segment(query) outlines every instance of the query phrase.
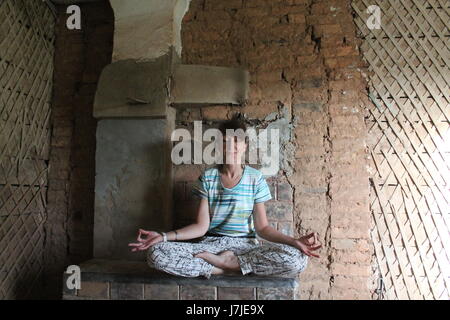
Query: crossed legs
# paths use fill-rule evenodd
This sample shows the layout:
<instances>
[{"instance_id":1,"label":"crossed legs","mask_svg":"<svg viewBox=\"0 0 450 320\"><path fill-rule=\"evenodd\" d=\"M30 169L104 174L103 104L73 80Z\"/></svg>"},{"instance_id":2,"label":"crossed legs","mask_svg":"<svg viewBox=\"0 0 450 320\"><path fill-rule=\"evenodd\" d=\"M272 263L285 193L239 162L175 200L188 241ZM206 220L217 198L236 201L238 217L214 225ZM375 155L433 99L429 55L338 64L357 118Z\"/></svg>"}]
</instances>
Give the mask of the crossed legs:
<instances>
[{"instance_id":1,"label":"crossed legs","mask_svg":"<svg viewBox=\"0 0 450 320\"><path fill-rule=\"evenodd\" d=\"M209 278L212 273L216 275L230 273L246 274L253 273L259 275L282 275L295 274L302 271L306 268L308 257L304 255L297 249L286 245L274 244L269 244L259 245L251 243L244 239L236 239L224 237L219 239L213 238L206 238L198 243L176 242L165 242L159 243L149 248L147 256L148 263L151 267L176 275L190 277L196 277L202 275Z\"/></svg>"},{"instance_id":2,"label":"crossed legs","mask_svg":"<svg viewBox=\"0 0 450 320\"><path fill-rule=\"evenodd\" d=\"M216 275L221 274L231 273L233 274L240 273L240 269L241 270L237 256L230 250L226 250L218 254L214 254L207 251L203 251L193 256L204 260L214 266L212 273Z\"/></svg>"}]
</instances>

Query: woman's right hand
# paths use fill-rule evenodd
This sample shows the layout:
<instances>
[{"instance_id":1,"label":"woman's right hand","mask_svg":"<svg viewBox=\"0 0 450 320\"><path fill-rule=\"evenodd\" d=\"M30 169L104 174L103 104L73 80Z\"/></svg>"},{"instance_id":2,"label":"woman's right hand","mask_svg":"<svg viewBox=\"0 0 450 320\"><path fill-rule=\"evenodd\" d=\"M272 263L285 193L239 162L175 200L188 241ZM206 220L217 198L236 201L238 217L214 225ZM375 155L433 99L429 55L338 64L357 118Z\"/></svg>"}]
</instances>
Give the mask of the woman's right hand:
<instances>
[{"instance_id":1,"label":"woman's right hand","mask_svg":"<svg viewBox=\"0 0 450 320\"><path fill-rule=\"evenodd\" d=\"M157 232L153 231L148 231L141 229L139 229L138 235L137 239L138 243L129 243L130 248L131 247L135 247L131 250L132 252L145 250L147 249L151 246L163 241L163 237ZM146 238L142 238L143 234Z\"/></svg>"}]
</instances>

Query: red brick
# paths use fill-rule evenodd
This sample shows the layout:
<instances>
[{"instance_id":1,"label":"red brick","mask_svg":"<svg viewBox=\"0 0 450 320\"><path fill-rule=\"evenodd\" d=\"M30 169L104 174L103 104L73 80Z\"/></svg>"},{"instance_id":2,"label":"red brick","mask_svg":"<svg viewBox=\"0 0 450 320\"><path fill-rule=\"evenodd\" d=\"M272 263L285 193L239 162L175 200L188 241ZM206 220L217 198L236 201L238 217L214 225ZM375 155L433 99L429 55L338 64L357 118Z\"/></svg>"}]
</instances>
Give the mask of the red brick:
<instances>
[{"instance_id":1,"label":"red brick","mask_svg":"<svg viewBox=\"0 0 450 320\"><path fill-rule=\"evenodd\" d=\"M281 73L278 69L273 71L266 72L260 71L262 72L257 72L254 77L256 82L258 84L258 88L250 87L250 98L252 95L252 89L258 90L261 95L261 89L259 89L263 83L272 82L278 82L282 80Z\"/></svg>"},{"instance_id":2,"label":"red brick","mask_svg":"<svg viewBox=\"0 0 450 320\"><path fill-rule=\"evenodd\" d=\"M297 57L296 60L297 63L306 65L311 62L315 60L321 58L315 53L316 48L315 44L310 42L305 43L301 42L302 43L292 44L292 48L295 53ZM298 71L296 70L291 70L294 71Z\"/></svg>"},{"instance_id":3,"label":"red brick","mask_svg":"<svg viewBox=\"0 0 450 320\"><path fill-rule=\"evenodd\" d=\"M310 4L309 0L288 0L289 5L303 5L305 6Z\"/></svg>"},{"instance_id":4,"label":"red brick","mask_svg":"<svg viewBox=\"0 0 450 320\"><path fill-rule=\"evenodd\" d=\"M342 152L355 152L362 149L365 149L365 141L364 137L355 137L351 138L350 137L346 138L338 139L337 138L333 140L333 144L332 146L333 152L337 153Z\"/></svg>"},{"instance_id":5,"label":"red brick","mask_svg":"<svg viewBox=\"0 0 450 320\"><path fill-rule=\"evenodd\" d=\"M242 4L243 0L231 0L223 1L209 0L205 0L205 7L204 5L205 10L216 10L233 9L237 9L242 8Z\"/></svg>"},{"instance_id":6,"label":"red brick","mask_svg":"<svg viewBox=\"0 0 450 320\"><path fill-rule=\"evenodd\" d=\"M275 102L260 102L262 103L248 105L243 108L242 111L243 112L247 115L249 119L262 119L266 117L268 115L274 112L278 112L278 104Z\"/></svg>"},{"instance_id":7,"label":"red brick","mask_svg":"<svg viewBox=\"0 0 450 320\"><path fill-rule=\"evenodd\" d=\"M239 9L234 17L239 20L246 18L254 18L258 19L262 17L269 16L270 14L270 8L268 7L255 7L251 8L247 8Z\"/></svg>"},{"instance_id":8,"label":"red brick","mask_svg":"<svg viewBox=\"0 0 450 320\"><path fill-rule=\"evenodd\" d=\"M328 226L327 222L328 220L326 216L322 215L322 213L316 211L309 214L308 218L304 218L305 214L301 211L298 215L299 223L296 224L296 227L301 235L310 234L308 233L314 232L318 233L320 241L324 244L327 243L323 240L326 233L327 235ZM328 258L323 251L325 249L320 249L323 257L326 261Z\"/></svg>"},{"instance_id":9,"label":"red brick","mask_svg":"<svg viewBox=\"0 0 450 320\"><path fill-rule=\"evenodd\" d=\"M281 202L275 201L271 201L265 202L266 212L267 212L267 216L269 219L273 219L279 221L292 221L293 217L292 212L293 209L291 204L287 202Z\"/></svg>"},{"instance_id":10,"label":"red brick","mask_svg":"<svg viewBox=\"0 0 450 320\"><path fill-rule=\"evenodd\" d=\"M319 167L317 171L311 170L310 171L302 170L292 178L295 187L296 193L311 194L316 195L324 193L328 191L328 186L327 186L325 166L326 165L322 164L324 168L322 168L318 165L317 167Z\"/></svg>"},{"instance_id":11,"label":"red brick","mask_svg":"<svg viewBox=\"0 0 450 320\"><path fill-rule=\"evenodd\" d=\"M333 298L333 299L346 300L371 300L371 298L370 293L368 289L362 292L347 288L334 288L334 286L331 290L331 294Z\"/></svg>"},{"instance_id":12,"label":"red brick","mask_svg":"<svg viewBox=\"0 0 450 320\"><path fill-rule=\"evenodd\" d=\"M269 7L274 3L276 3L276 1L268 0L250 0L252 1L244 0L243 3L244 7L249 8L259 7L263 7L265 8Z\"/></svg>"},{"instance_id":13,"label":"red brick","mask_svg":"<svg viewBox=\"0 0 450 320\"><path fill-rule=\"evenodd\" d=\"M325 57L332 57L351 56L358 56L359 54L359 50L353 46L340 46L338 47L333 47L323 48L321 51Z\"/></svg>"},{"instance_id":14,"label":"red brick","mask_svg":"<svg viewBox=\"0 0 450 320\"><path fill-rule=\"evenodd\" d=\"M293 236L293 224L290 222L278 222L278 227L277 227L280 232L286 235Z\"/></svg>"},{"instance_id":15,"label":"red brick","mask_svg":"<svg viewBox=\"0 0 450 320\"><path fill-rule=\"evenodd\" d=\"M342 57L325 58L325 63L327 67L331 69L338 68L356 68L364 65L362 63L359 59L355 59L355 57L349 56L344 56Z\"/></svg>"},{"instance_id":16,"label":"red brick","mask_svg":"<svg viewBox=\"0 0 450 320\"><path fill-rule=\"evenodd\" d=\"M305 67L306 70L299 70L298 73L300 73L304 71L306 72L310 72L313 70L309 70L309 66L313 64L317 66L322 65L321 61L317 55L310 54L308 55L304 54L303 50L297 58L297 63L301 65L299 66ZM312 54L314 51L314 47L312 44L310 47L306 47L310 49Z\"/></svg>"},{"instance_id":17,"label":"red brick","mask_svg":"<svg viewBox=\"0 0 450 320\"><path fill-rule=\"evenodd\" d=\"M326 101L327 95L327 93L325 89L321 88L308 88L304 89L297 89L294 94L294 98L293 102L295 106L296 103L313 102L321 102Z\"/></svg>"},{"instance_id":18,"label":"red brick","mask_svg":"<svg viewBox=\"0 0 450 320\"><path fill-rule=\"evenodd\" d=\"M267 185L268 183L269 190L271 194L273 199L277 199L277 192L276 185L277 185L276 181L275 181L271 179L266 179Z\"/></svg>"},{"instance_id":19,"label":"red brick","mask_svg":"<svg viewBox=\"0 0 450 320\"><path fill-rule=\"evenodd\" d=\"M290 103L292 93L290 85L286 82L278 81L279 82L266 83L265 82L261 88L262 95L264 100L267 101L277 101L286 102Z\"/></svg>"},{"instance_id":20,"label":"red brick","mask_svg":"<svg viewBox=\"0 0 450 320\"><path fill-rule=\"evenodd\" d=\"M340 289L352 289L358 292L369 292L368 282L367 277L360 277L354 276L350 277L338 275L334 277L334 281L333 288Z\"/></svg>"},{"instance_id":21,"label":"red brick","mask_svg":"<svg viewBox=\"0 0 450 320\"><path fill-rule=\"evenodd\" d=\"M291 14L307 14L307 8L305 5L299 4L301 5L281 6L277 6L272 8L272 14L278 16L283 16Z\"/></svg>"},{"instance_id":22,"label":"red brick","mask_svg":"<svg viewBox=\"0 0 450 320\"><path fill-rule=\"evenodd\" d=\"M181 121L192 122L198 120L202 120L201 109L199 108L190 108L192 109L187 108L183 110L177 110L176 119L176 121Z\"/></svg>"},{"instance_id":23,"label":"red brick","mask_svg":"<svg viewBox=\"0 0 450 320\"><path fill-rule=\"evenodd\" d=\"M329 4L326 0L326 2L321 2L313 3L311 7L311 14L313 15L328 14L329 12Z\"/></svg>"},{"instance_id":24,"label":"red brick","mask_svg":"<svg viewBox=\"0 0 450 320\"><path fill-rule=\"evenodd\" d=\"M324 167L324 154L316 156L314 155L303 155L302 157L296 158L295 164L296 168L300 168L298 174L294 174L292 178L291 177L292 181L296 181L292 179L296 178L294 177L298 177L303 173L301 172L308 171L317 172L318 170L322 170ZM294 188L296 184L297 183L293 183Z\"/></svg>"},{"instance_id":25,"label":"red brick","mask_svg":"<svg viewBox=\"0 0 450 320\"><path fill-rule=\"evenodd\" d=\"M332 118L336 115L351 115L360 114L362 117L362 113L360 107L354 104L358 101L354 101L353 103L344 102L331 104L328 109L329 113Z\"/></svg>"},{"instance_id":26,"label":"red brick","mask_svg":"<svg viewBox=\"0 0 450 320\"><path fill-rule=\"evenodd\" d=\"M312 14L314 15L310 15L306 16L306 21L308 25L315 25L332 24L336 22L336 18L328 14Z\"/></svg>"},{"instance_id":27,"label":"red brick","mask_svg":"<svg viewBox=\"0 0 450 320\"><path fill-rule=\"evenodd\" d=\"M335 34L331 35L327 35L322 37L321 40L321 49L331 48L331 49L342 46L346 43L346 39L344 35L340 34ZM332 59L342 58L344 57L325 57L326 60L329 61L333 60L335 67L341 67L341 66L345 67L347 65L342 65L343 63L339 60L334 60ZM347 58L351 60L351 59L355 60L355 57L345 57ZM330 61L330 65L331 67L331 63Z\"/></svg>"},{"instance_id":28,"label":"red brick","mask_svg":"<svg viewBox=\"0 0 450 320\"><path fill-rule=\"evenodd\" d=\"M321 63L317 61L308 64L308 66L303 67L307 69L303 71L299 68L295 68L287 69L283 72L287 81L291 82L295 82L297 83L301 81L317 79L323 77L324 73L324 69ZM304 86L297 86L300 88L304 88ZM299 64L304 65L303 60L301 63ZM298 60L299 62L301 57L300 56ZM324 79L321 80L325 83Z\"/></svg>"},{"instance_id":29,"label":"red brick","mask_svg":"<svg viewBox=\"0 0 450 320\"><path fill-rule=\"evenodd\" d=\"M319 136L316 136L313 141L315 142L313 144L303 145L298 145L296 149L295 158L300 158L306 156L320 156L325 154L325 148L321 143L321 142L323 138ZM298 136L299 139L302 139L302 137Z\"/></svg>"},{"instance_id":30,"label":"red brick","mask_svg":"<svg viewBox=\"0 0 450 320\"><path fill-rule=\"evenodd\" d=\"M331 229L331 237L334 238L369 238L369 228L367 227L363 228L357 225L353 225L353 226L340 227L332 226Z\"/></svg>"},{"instance_id":31,"label":"red brick","mask_svg":"<svg viewBox=\"0 0 450 320\"><path fill-rule=\"evenodd\" d=\"M344 187L342 185L331 183L330 186L330 197L335 201L347 201L348 204L352 203L353 205L356 203L368 203L369 186L364 186L361 188L350 186ZM361 192L364 190L365 192Z\"/></svg>"},{"instance_id":32,"label":"red brick","mask_svg":"<svg viewBox=\"0 0 450 320\"><path fill-rule=\"evenodd\" d=\"M342 79L344 80L330 81L329 82L329 86L331 90L340 92L345 91L350 92L350 91L355 89L356 88L361 87L361 83L362 82L357 79Z\"/></svg>"},{"instance_id":33,"label":"red brick","mask_svg":"<svg viewBox=\"0 0 450 320\"><path fill-rule=\"evenodd\" d=\"M306 24L306 19L304 14L300 13L292 13L288 14L289 23L300 24Z\"/></svg>"},{"instance_id":34,"label":"red brick","mask_svg":"<svg viewBox=\"0 0 450 320\"><path fill-rule=\"evenodd\" d=\"M364 252L357 251L351 250L333 250L333 254L332 254L334 262L345 263L369 264L370 264L371 259L371 255Z\"/></svg>"},{"instance_id":35,"label":"red brick","mask_svg":"<svg viewBox=\"0 0 450 320\"><path fill-rule=\"evenodd\" d=\"M286 182L282 182L277 184L277 199L279 200L292 201L293 190L290 184Z\"/></svg>"},{"instance_id":36,"label":"red brick","mask_svg":"<svg viewBox=\"0 0 450 320\"><path fill-rule=\"evenodd\" d=\"M363 277L369 277L371 273L370 265L353 264L349 263L341 263L333 262L331 265L331 270L334 275L352 276Z\"/></svg>"},{"instance_id":37,"label":"red brick","mask_svg":"<svg viewBox=\"0 0 450 320\"><path fill-rule=\"evenodd\" d=\"M201 112L204 120L225 120L229 119L229 107L225 106L213 106L211 107L205 107L201 108Z\"/></svg>"}]
</instances>

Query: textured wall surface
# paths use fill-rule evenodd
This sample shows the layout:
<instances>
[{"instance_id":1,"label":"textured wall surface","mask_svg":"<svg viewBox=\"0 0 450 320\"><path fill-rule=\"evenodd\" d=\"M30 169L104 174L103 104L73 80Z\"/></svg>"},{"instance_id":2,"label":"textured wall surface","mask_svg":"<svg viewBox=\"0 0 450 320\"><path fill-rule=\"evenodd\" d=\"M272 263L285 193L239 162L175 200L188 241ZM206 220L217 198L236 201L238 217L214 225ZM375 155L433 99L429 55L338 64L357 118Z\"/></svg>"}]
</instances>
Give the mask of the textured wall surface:
<instances>
[{"instance_id":1,"label":"textured wall surface","mask_svg":"<svg viewBox=\"0 0 450 320\"><path fill-rule=\"evenodd\" d=\"M46 228L47 235L46 246L46 296L53 298L61 297L62 272L67 265L80 263L92 257L93 251L95 166L95 139L97 120L93 118L93 103L98 80L102 69L111 62L113 31L113 12L107 0L100 2L80 5L81 11L81 30L68 30L65 23L69 16L66 12L66 6L58 6L58 14L56 30L54 85L51 117L52 129L48 199L48 218Z\"/></svg>"},{"instance_id":2,"label":"textured wall surface","mask_svg":"<svg viewBox=\"0 0 450 320\"><path fill-rule=\"evenodd\" d=\"M136 239L136 233L139 228L143 228L147 230L165 230L171 228L172 223L168 205L171 199L165 187L172 178L168 169L168 163L166 146L169 127L166 119L103 119L98 122L97 133L95 203L94 236L94 257L118 259L145 260L145 252L133 253L127 245Z\"/></svg>"},{"instance_id":3,"label":"textured wall surface","mask_svg":"<svg viewBox=\"0 0 450 320\"><path fill-rule=\"evenodd\" d=\"M50 119L53 84L52 78L54 65L53 61L55 48L55 18L48 6L41 1L9 0L0 2L0 167L0 299L31 299L39 296L42 287L43 273L45 266L44 252L45 240L45 221L47 217L47 200L51 131Z\"/></svg>"},{"instance_id":4,"label":"textured wall surface","mask_svg":"<svg viewBox=\"0 0 450 320\"><path fill-rule=\"evenodd\" d=\"M320 1L316 0L193 0L182 24L183 63L246 68L250 73L250 99L244 107L227 106L185 109L177 112L177 126L191 128L193 120L201 120L213 127L236 111L245 112L250 124L259 127L281 124L289 129L282 142L283 161L279 174L268 179L273 198L267 205L271 225L287 233L298 235L317 230L324 245L320 259L312 259L306 271L300 275L300 299L353 298L369 298L370 249L369 236L370 219L368 199L369 191L365 149L366 131L362 106L368 103L364 98L366 82L361 72L365 67L362 63L352 18L349 0ZM51 162L53 166L49 184L49 197L54 201L49 211L53 218L49 222L50 241L48 249L52 268L62 274L62 266L91 258L94 202L95 134L96 121L92 118L92 103L100 70L111 61L113 21L111 9L106 1L82 6L84 28L80 31L70 31L65 28L65 12L61 8L58 30L53 119L55 128L52 144ZM190 194L192 184L204 168L200 165L182 165L174 167L175 179L174 201L177 226L188 224L196 205Z\"/></svg>"},{"instance_id":5,"label":"textured wall surface","mask_svg":"<svg viewBox=\"0 0 450 320\"><path fill-rule=\"evenodd\" d=\"M240 66L250 71L250 99L245 107L226 106L183 110L178 113L178 126L190 127L193 120L202 120L213 125L228 118L236 111L245 113L250 123L263 127L283 118L292 128L292 141L284 140L283 152L287 159L278 175L269 179L274 199L267 203L269 222L279 230L293 229L294 234L304 234L308 231L318 231L323 245L320 259L312 259L306 271L300 275L300 299L322 299L371 298L369 289L370 257L369 236L370 220L368 199L369 191L365 149L366 131L362 106L368 102L364 97L366 82L361 71L363 67L351 13L350 1L287 0L235 0L231 1L193 0L183 23L183 63L197 63L228 66ZM190 197L190 187L203 168L195 165L183 165L175 168L179 220L188 219L185 209L187 205L195 209L195 204Z\"/></svg>"}]
</instances>

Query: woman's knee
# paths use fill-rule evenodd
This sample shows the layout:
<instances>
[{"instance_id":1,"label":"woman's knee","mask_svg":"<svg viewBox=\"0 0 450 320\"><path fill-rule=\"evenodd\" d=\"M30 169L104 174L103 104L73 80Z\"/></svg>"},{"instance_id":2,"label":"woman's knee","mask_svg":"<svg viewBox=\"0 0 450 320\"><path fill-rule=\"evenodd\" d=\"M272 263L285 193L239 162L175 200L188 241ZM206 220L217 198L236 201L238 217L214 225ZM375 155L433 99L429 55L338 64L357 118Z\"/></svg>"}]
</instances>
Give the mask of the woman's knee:
<instances>
[{"instance_id":1,"label":"woman's knee","mask_svg":"<svg viewBox=\"0 0 450 320\"><path fill-rule=\"evenodd\" d=\"M305 270L308 260L308 256L304 254L298 249L291 247L286 247L283 262L286 269L288 273L293 273L291 274L299 273Z\"/></svg>"},{"instance_id":2,"label":"woman's knee","mask_svg":"<svg viewBox=\"0 0 450 320\"><path fill-rule=\"evenodd\" d=\"M295 260L295 271L296 273L300 273L304 271L306 269L308 262L308 256L300 252L298 256Z\"/></svg>"},{"instance_id":3,"label":"woman's knee","mask_svg":"<svg viewBox=\"0 0 450 320\"><path fill-rule=\"evenodd\" d=\"M147 262L151 265L156 267L157 266L161 263L165 255L163 252L167 246L167 243L163 242L160 242L148 248L147 255Z\"/></svg>"}]
</instances>

